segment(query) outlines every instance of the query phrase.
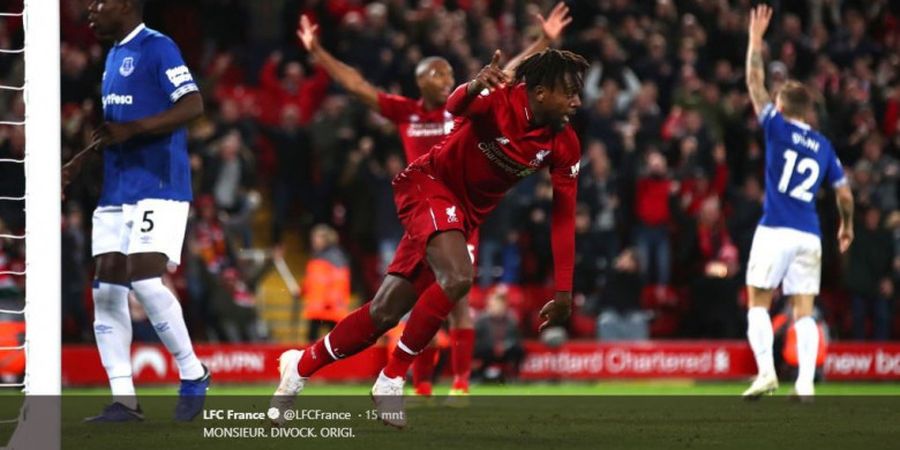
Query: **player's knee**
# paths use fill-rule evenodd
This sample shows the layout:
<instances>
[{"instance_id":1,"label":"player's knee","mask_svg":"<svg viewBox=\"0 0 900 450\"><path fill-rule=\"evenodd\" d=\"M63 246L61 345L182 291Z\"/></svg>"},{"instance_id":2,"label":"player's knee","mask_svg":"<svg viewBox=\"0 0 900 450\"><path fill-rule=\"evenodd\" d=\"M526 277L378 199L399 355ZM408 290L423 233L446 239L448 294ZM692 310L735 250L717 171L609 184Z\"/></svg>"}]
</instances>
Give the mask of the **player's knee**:
<instances>
[{"instance_id":1,"label":"player's knee","mask_svg":"<svg viewBox=\"0 0 900 450\"><path fill-rule=\"evenodd\" d=\"M132 288L137 298L140 302L146 313L152 318L160 314L173 307L180 308L180 305L168 287L164 285L161 278L157 277L132 282Z\"/></svg>"},{"instance_id":2,"label":"player's knee","mask_svg":"<svg viewBox=\"0 0 900 450\"><path fill-rule=\"evenodd\" d=\"M456 270L442 276L438 281L442 289L448 297L455 301L462 299L470 290L473 283L471 270Z\"/></svg>"},{"instance_id":3,"label":"player's knee","mask_svg":"<svg viewBox=\"0 0 900 450\"><path fill-rule=\"evenodd\" d=\"M385 331L395 327L399 322L402 317L403 313L399 312L386 303L374 301L370 307L370 316L375 327L381 331Z\"/></svg>"}]
</instances>

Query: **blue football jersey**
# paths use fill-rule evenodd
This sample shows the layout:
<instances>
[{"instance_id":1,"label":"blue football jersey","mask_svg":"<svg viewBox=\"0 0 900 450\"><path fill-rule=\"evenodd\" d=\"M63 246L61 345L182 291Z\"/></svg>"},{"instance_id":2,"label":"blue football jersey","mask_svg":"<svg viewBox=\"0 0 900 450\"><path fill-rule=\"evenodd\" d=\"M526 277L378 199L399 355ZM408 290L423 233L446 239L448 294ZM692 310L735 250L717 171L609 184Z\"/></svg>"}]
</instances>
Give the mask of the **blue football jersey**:
<instances>
[{"instance_id":1,"label":"blue football jersey","mask_svg":"<svg viewBox=\"0 0 900 450\"><path fill-rule=\"evenodd\" d=\"M170 108L184 95L199 90L176 45L170 38L142 24L124 39L113 46L107 56L101 89L104 119L108 122L129 122L161 113ZM137 137L118 145L109 146L104 152L104 180L100 206L131 204L143 199L158 199L190 201L192 197L190 165L187 150L187 130L183 127L166 134Z\"/></svg>"},{"instance_id":2,"label":"blue football jersey","mask_svg":"<svg viewBox=\"0 0 900 450\"><path fill-rule=\"evenodd\" d=\"M759 224L772 227L784 227L814 234L820 235L819 223L815 205L815 195L823 181L835 187L840 186L847 183L842 166L830 142L807 124L787 119L770 103L764 107L759 119L764 131L766 147L765 191L764 214Z\"/></svg>"}]
</instances>

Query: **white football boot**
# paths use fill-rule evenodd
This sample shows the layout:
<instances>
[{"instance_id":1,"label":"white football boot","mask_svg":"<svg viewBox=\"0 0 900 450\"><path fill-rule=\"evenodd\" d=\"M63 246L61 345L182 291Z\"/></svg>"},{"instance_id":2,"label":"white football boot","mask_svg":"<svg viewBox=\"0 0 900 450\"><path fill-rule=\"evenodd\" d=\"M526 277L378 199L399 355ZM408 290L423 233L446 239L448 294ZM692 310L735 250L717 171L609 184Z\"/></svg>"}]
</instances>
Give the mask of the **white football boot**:
<instances>
[{"instance_id":1,"label":"white football boot","mask_svg":"<svg viewBox=\"0 0 900 450\"><path fill-rule=\"evenodd\" d=\"M270 402L270 413L269 415L274 425L279 426L284 423L284 412L289 409L293 408L296 396L303 388L308 378L301 377L298 372L298 364L304 352L304 351L291 349L282 353L278 360L279 364L280 382ZM277 414L271 411L272 408L277 409Z\"/></svg>"},{"instance_id":2,"label":"white football boot","mask_svg":"<svg viewBox=\"0 0 900 450\"><path fill-rule=\"evenodd\" d=\"M401 429L405 427L407 423L403 396L405 377L390 378L384 375L383 370L379 375L371 391L371 395L373 400L379 417L385 425L391 426Z\"/></svg>"},{"instance_id":3,"label":"white football boot","mask_svg":"<svg viewBox=\"0 0 900 450\"><path fill-rule=\"evenodd\" d=\"M756 399L765 394L773 394L778 388L778 380L776 375L772 372L762 374L758 375L749 388L742 393L743 397L749 399Z\"/></svg>"}]
</instances>

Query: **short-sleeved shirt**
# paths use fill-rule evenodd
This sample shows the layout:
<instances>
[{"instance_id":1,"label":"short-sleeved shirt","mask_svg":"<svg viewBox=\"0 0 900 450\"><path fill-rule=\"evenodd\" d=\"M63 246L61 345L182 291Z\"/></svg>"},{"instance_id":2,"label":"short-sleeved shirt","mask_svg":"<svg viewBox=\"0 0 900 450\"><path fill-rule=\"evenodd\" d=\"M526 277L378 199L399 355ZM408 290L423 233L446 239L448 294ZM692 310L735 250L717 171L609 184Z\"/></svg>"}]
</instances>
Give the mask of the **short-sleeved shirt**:
<instances>
[{"instance_id":1,"label":"short-sleeved shirt","mask_svg":"<svg viewBox=\"0 0 900 450\"><path fill-rule=\"evenodd\" d=\"M435 145L441 142L452 130L454 123L453 117L443 106L432 110L426 110L422 100L414 100L406 97L379 92L378 97L379 113L397 126L403 145L407 163L414 161L426 153Z\"/></svg>"},{"instance_id":2,"label":"short-sleeved shirt","mask_svg":"<svg viewBox=\"0 0 900 450\"><path fill-rule=\"evenodd\" d=\"M134 121L164 112L185 95L199 90L176 45L170 38L141 24L130 34L111 48L107 56L101 90L104 121L118 123ZM185 126L168 133L150 136L139 136L120 144L107 147L104 153L104 179L100 202L101 206L134 204L143 199L161 199L181 201L190 201L192 197L190 165L187 150L187 132Z\"/></svg>"},{"instance_id":3,"label":"short-sleeved shirt","mask_svg":"<svg viewBox=\"0 0 900 450\"><path fill-rule=\"evenodd\" d=\"M829 140L806 124L795 120L787 119L770 103L764 107L759 119L764 131L766 146L766 167L765 171L766 185L764 212L760 224L771 227L784 227L814 234L820 236L819 222L815 206L815 195L824 181L836 188L847 183L842 166Z\"/></svg>"}]
</instances>

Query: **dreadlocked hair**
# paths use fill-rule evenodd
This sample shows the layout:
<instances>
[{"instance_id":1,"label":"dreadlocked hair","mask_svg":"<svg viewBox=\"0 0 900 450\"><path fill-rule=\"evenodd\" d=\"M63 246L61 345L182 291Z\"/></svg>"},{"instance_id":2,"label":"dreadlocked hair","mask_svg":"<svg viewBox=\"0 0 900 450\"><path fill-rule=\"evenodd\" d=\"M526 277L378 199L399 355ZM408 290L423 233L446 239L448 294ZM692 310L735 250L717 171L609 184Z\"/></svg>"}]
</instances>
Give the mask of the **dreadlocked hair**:
<instances>
[{"instance_id":1,"label":"dreadlocked hair","mask_svg":"<svg viewBox=\"0 0 900 450\"><path fill-rule=\"evenodd\" d=\"M551 89L566 82L565 76L569 75L579 90L583 84L584 74L590 66L583 57L570 51L553 49L548 49L532 55L525 59L515 70L515 83L525 82L527 87L531 89L541 85Z\"/></svg>"}]
</instances>

